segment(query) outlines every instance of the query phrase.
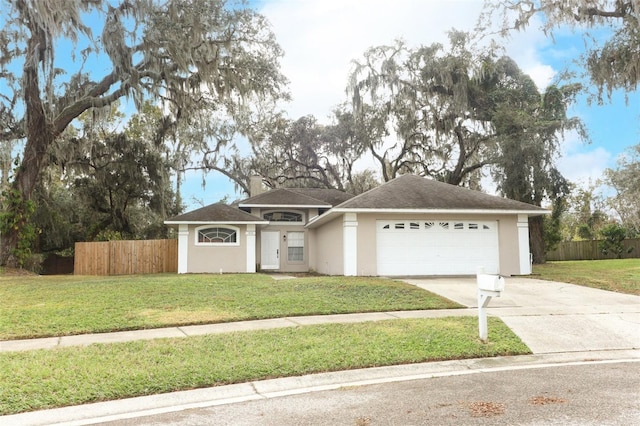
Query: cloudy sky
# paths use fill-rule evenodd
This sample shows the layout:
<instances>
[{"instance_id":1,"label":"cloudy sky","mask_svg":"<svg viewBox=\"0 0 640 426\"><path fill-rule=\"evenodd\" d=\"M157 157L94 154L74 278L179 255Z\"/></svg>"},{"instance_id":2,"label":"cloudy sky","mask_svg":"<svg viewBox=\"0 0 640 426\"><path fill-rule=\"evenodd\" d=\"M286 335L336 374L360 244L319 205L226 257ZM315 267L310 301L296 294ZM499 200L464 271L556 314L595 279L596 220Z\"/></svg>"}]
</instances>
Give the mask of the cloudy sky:
<instances>
[{"instance_id":1,"label":"cloudy sky","mask_svg":"<svg viewBox=\"0 0 640 426\"><path fill-rule=\"evenodd\" d=\"M270 20L277 39L285 53L282 63L282 71L289 79L293 101L285 107L291 119L310 114L325 122L335 106L346 100L345 89L352 60L360 58L368 47L392 43L397 39L402 39L411 47L446 41L446 32L451 29L472 30L483 5L481 0L255 0L250 3ZM627 148L640 142L640 96L636 93L630 97L630 101L627 105L622 94L615 95L611 104L602 106L588 105L585 99L573 107L572 114L582 117L590 131L592 142L587 144L570 135L564 142L558 164L564 175L572 181L584 182L599 178L606 167L615 167L615 158ZM507 54L515 60L523 71L530 75L542 90L572 59L578 56L583 45L579 35L566 31L557 33L555 44L533 25L527 32L515 34L506 44ZM219 200L227 194L233 199L239 197L223 177L210 176L205 190L200 188L201 176L193 177L197 185L185 187L185 202L192 196L206 204Z\"/></svg>"}]
</instances>

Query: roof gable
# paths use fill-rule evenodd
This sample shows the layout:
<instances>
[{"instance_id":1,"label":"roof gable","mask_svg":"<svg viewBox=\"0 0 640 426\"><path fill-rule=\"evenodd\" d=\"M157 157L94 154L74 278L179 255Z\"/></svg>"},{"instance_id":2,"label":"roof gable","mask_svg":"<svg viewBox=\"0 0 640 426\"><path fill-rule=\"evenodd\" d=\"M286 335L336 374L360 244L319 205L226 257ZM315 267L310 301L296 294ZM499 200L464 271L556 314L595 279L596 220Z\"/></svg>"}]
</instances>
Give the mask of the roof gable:
<instances>
[{"instance_id":1,"label":"roof gable","mask_svg":"<svg viewBox=\"0 0 640 426\"><path fill-rule=\"evenodd\" d=\"M538 209L543 214L546 210L537 206L489 194L413 175L403 175L371 190L350 199L337 206L336 209L414 209L437 210L504 210L530 212Z\"/></svg>"}]
</instances>

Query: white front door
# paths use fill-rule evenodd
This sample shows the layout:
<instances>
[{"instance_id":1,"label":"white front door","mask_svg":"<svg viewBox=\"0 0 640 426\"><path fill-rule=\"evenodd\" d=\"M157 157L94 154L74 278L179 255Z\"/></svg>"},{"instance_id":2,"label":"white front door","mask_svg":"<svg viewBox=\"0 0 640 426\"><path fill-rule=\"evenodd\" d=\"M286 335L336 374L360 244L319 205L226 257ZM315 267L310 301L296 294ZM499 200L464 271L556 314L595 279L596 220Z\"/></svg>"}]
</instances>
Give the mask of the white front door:
<instances>
[{"instance_id":1,"label":"white front door","mask_svg":"<svg viewBox=\"0 0 640 426\"><path fill-rule=\"evenodd\" d=\"M261 231L261 269L266 270L275 270L280 269L280 231Z\"/></svg>"}]
</instances>

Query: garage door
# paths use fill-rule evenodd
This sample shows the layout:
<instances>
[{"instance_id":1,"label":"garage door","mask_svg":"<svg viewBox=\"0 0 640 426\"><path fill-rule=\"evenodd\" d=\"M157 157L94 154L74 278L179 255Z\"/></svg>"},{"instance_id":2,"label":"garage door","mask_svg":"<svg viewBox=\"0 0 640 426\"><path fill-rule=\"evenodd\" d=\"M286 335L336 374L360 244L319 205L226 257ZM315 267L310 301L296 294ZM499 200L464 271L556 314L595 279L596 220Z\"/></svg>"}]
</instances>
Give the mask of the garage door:
<instances>
[{"instance_id":1,"label":"garage door","mask_svg":"<svg viewBox=\"0 0 640 426\"><path fill-rule=\"evenodd\" d=\"M498 225L496 221L394 220L378 220L377 225L377 270L379 275L472 275L477 273L479 267L484 267L486 273L499 274Z\"/></svg>"}]
</instances>

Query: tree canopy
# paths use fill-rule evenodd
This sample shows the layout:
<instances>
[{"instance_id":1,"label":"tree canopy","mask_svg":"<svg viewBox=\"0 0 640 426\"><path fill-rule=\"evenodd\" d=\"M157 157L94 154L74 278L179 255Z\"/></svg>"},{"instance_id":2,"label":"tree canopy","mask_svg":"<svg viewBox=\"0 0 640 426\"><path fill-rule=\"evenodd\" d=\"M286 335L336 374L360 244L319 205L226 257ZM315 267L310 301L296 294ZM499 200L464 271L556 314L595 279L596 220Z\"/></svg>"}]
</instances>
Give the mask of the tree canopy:
<instances>
[{"instance_id":1,"label":"tree canopy","mask_svg":"<svg viewBox=\"0 0 640 426\"><path fill-rule=\"evenodd\" d=\"M521 30L528 26L535 15L542 15L541 26L545 33L552 35L554 31L563 26L588 30L584 33L587 52L581 60L592 81L598 89L598 93L600 100L605 93L610 95L613 90L620 89L629 92L635 91L640 81L640 20L640 3L636 0L541 0L537 1L525 0L488 0L480 25L488 29L498 16L502 24L501 30L505 34L512 30ZM588 31L607 28L609 36L599 43Z\"/></svg>"},{"instance_id":2,"label":"tree canopy","mask_svg":"<svg viewBox=\"0 0 640 426\"><path fill-rule=\"evenodd\" d=\"M348 92L352 98L354 115L360 131L367 136L359 138L365 150L370 152L379 164L383 179L387 181L402 173L415 173L457 185L469 181L478 170L494 161L494 140L487 115L487 92L480 81L483 77L475 66L491 60L491 52L472 53L470 46L470 35L453 30L449 35L450 48L438 43L413 49L398 41L395 45L373 47L366 51L363 59L355 61L349 80Z\"/></svg>"},{"instance_id":3,"label":"tree canopy","mask_svg":"<svg viewBox=\"0 0 640 426\"><path fill-rule=\"evenodd\" d=\"M11 196L6 198L0 263L16 263L15 252L28 211L33 210L28 204L48 159L46 153L74 119L86 111L107 106L120 99L131 99L138 108L147 100L161 101L166 113L160 125L167 129L182 121L206 123L207 136L201 139L208 143L226 122L243 123L250 119L250 106L272 101L283 94L286 80L279 71L279 60L282 53L264 17L238 3L221 0L124 0L120 1L72 0L53 3L48 0L2 0L4 13L0 20L0 85L3 89L0 98L0 144L22 142L20 159L11 181ZM61 67L60 44L70 45L72 61ZM100 34L93 34L93 28L103 28Z\"/></svg>"},{"instance_id":4,"label":"tree canopy","mask_svg":"<svg viewBox=\"0 0 640 426\"><path fill-rule=\"evenodd\" d=\"M636 235L640 234L640 143L628 149L626 154L620 157L618 161L617 168L606 170L605 177L608 184L613 187L616 193L610 200L611 206L619 216L623 224L628 230L630 235Z\"/></svg>"}]
</instances>

